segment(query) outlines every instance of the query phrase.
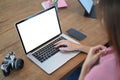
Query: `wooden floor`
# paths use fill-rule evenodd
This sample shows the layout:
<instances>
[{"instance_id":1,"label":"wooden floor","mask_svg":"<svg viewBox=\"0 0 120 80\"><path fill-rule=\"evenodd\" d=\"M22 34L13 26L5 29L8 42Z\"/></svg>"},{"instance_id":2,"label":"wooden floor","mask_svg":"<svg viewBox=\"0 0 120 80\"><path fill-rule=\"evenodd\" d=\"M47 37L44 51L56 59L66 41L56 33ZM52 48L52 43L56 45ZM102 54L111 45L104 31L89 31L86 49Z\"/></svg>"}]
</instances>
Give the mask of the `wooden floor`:
<instances>
[{"instance_id":1,"label":"wooden floor","mask_svg":"<svg viewBox=\"0 0 120 80\"><path fill-rule=\"evenodd\" d=\"M61 68L57 71L51 75L48 75L41 70L34 64L29 60L27 59L25 55L17 33L15 27L15 23L22 19L34 14L35 13L40 11L43 10L43 9L40 4L43 0L0 0L0 62L1 64L4 59L4 57L9 51L13 51L15 52L17 57L22 58L24 59L25 63L25 64L24 68L20 71L13 71L10 75L10 76L5 78L2 74L2 72L0 69L0 80L40 80L57 80L59 79L75 67L82 61L85 59L86 55L87 54L82 54L82 53L66 64ZM66 0L68 6L67 8L59 9L59 16L62 29L63 33L67 34L64 32L70 28L74 28L82 32L87 35L87 38L79 42L87 45L94 46L100 44L104 44L108 41L106 32L105 31L103 27L101 27L101 26L96 19L94 19L86 18L82 16L84 11L82 7L79 4L77 0ZM39 70L40 71L35 71L35 70ZM41 74L41 78L40 76ZM69 66L70 65L72 66Z\"/></svg>"}]
</instances>

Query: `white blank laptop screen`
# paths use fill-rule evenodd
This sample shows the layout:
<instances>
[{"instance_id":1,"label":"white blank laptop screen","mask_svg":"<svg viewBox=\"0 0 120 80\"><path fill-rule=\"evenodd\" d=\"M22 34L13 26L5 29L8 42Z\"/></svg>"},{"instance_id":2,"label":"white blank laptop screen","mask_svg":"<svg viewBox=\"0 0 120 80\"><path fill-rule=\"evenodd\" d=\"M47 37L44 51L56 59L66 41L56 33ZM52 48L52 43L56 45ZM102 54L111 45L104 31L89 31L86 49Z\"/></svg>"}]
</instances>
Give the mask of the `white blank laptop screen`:
<instances>
[{"instance_id":1,"label":"white blank laptop screen","mask_svg":"<svg viewBox=\"0 0 120 80\"><path fill-rule=\"evenodd\" d=\"M32 50L44 43L49 40L61 33L57 17L57 15L54 7L53 9L51 9L47 11L32 17L18 24L17 25L19 32L19 33L21 36L21 38L23 42L25 50L27 53Z\"/></svg>"}]
</instances>

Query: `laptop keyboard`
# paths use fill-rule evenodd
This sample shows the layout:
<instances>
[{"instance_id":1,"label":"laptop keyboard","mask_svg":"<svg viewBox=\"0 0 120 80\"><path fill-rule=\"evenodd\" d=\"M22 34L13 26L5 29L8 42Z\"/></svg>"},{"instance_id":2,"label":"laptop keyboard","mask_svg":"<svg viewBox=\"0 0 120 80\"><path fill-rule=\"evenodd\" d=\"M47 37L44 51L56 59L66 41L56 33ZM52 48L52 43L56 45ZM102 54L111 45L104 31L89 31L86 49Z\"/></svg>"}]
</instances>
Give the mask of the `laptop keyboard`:
<instances>
[{"instance_id":1,"label":"laptop keyboard","mask_svg":"<svg viewBox=\"0 0 120 80\"><path fill-rule=\"evenodd\" d=\"M59 41L62 40L67 40L63 37L61 37L57 39L51 43L44 47L39 50L33 54L31 54L41 62L43 62L58 52L60 50L58 48L54 48L54 44Z\"/></svg>"}]
</instances>

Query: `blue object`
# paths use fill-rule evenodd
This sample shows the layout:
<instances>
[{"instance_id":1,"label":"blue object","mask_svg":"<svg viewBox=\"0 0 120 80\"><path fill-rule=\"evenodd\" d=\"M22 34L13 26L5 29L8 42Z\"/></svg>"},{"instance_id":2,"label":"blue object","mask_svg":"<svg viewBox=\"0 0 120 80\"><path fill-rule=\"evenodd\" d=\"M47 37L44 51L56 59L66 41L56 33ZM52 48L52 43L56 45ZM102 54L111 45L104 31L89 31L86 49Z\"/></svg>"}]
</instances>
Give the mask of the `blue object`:
<instances>
[{"instance_id":1,"label":"blue object","mask_svg":"<svg viewBox=\"0 0 120 80\"><path fill-rule=\"evenodd\" d=\"M80 66L78 67L72 71L66 76L65 77L65 78L61 80L78 80L82 67Z\"/></svg>"}]
</instances>

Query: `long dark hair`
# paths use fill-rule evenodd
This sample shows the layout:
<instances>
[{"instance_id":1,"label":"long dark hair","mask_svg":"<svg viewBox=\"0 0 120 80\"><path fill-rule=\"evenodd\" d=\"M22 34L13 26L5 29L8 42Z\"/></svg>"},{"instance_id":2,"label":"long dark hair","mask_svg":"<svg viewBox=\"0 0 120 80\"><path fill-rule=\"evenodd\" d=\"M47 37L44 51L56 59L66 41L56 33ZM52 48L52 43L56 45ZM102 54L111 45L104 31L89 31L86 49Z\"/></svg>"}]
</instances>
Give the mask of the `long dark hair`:
<instances>
[{"instance_id":1,"label":"long dark hair","mask_svg":"<svg viewBox=\"0 0 120 80\"><path fill-rule=\"evenodd\" d=\"M103 19L104 23L105 26L108 32L108 34L110 42L115 49L117 54L117 56L120 62L120 0L100 0L98 6L98 13L99 11L98 15L99 13Z\"/></svg>"}]
</instances>

